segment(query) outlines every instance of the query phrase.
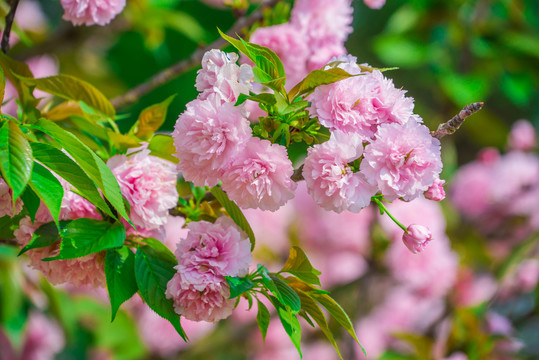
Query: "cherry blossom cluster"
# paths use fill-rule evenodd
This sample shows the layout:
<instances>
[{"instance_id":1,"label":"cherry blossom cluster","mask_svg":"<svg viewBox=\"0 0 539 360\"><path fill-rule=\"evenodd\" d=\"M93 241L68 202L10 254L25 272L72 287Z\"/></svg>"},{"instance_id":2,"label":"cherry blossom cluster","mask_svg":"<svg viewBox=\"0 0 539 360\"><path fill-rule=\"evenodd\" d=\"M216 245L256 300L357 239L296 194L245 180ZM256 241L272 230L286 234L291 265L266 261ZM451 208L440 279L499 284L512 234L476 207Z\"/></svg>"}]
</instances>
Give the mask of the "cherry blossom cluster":
<instances>
[{"instance_id":1,"label":"cherry blossom cluster","mask_svg":"<svg viewBox=\"0 0 539 360\"><path fill-rule=\"evenodd\" d=\"M176 188L177 174L174 163L149 155L149 151L145 147L138 149L134 149L133 154L113 156L108 163L120 186L122 194L131 206L130 218L137 228L137 232L125 221L128 233L155 237L162 240L164 236L164 226L167 222L168 210L176 205L178 200L178 194ZM59 252L58 242L47 247L34 249L27 251L31 267L43 273L52 284L61 284L67 282L76 286L104 287L106 283L104 268L104 252L95 253L75 259L48 261L40 261L44 258L56 256ZM72 220L80 218L102 219L102 216L94 205L74 192L72 187L64 180L59 178L64 188L64 195L60 215L60 220ZM50 212L42 202L33 222L28 215L20 220L19 227L14 233L17 240L22 247L30 242L35 231L44 224L53 221ZM0 210L11 216L20 211L20 200L17 201L14 213L11 209L11 194L4 188L4 180L0 180Z\"/></svg>"},{"instance_id":2,"label":"cherry blossom cluster","mask_svg":"<svg viewBox=\"0 0 539 360\"><path fill-rule=\"evenodd\" d=\"M64 10L63 20L71 21L75 26L82 25L98 25L103 26L107 24L122 11L126 4L126 0L60 0L62 6Z\"/></svg>"},{"instance_id":3,"label":"cherry blossom cluster","mask_svg":"<svg viewBox=\"0 0 539 360\"><path fill-rule=\"evenodd\" d=\"M230 299L230 288L224 276L240 277L247 275L251 259L251 251L250 242L246 234L228 217L219 217L215 223L203 221L189 223L187 227L189 231L185 239L180 242L175 253L179 264L175 267L178 271L168 283L166 293L166 297L173 300L175 311L189 320L213 322L229 317L235 307L236 299Z\"/></svg>"},{"instance_id":4,"label":"cherry blossom cluster","mask_svg":"<svg viewBox=\"0 0 539 360\"><path fill-rule=\"evenodd\" d=\"M276 210L294 196L295 184L290 178L294 172L285 147L253 136L245 106L233 106L240 93L248 93L251 87L252 71L249 65L238 66L236 62L238 58L236 54L228 54L218 50L211 50L205 54L197 77L196 88L201 92L197 98L189 103L184 113L180 115L174 130L173 135L179 161L178 168L182 173L184 178L198 186L214 186L220 181L228 196L242 208L260 208L264 210Z\"/></svg>"}]
</instances>

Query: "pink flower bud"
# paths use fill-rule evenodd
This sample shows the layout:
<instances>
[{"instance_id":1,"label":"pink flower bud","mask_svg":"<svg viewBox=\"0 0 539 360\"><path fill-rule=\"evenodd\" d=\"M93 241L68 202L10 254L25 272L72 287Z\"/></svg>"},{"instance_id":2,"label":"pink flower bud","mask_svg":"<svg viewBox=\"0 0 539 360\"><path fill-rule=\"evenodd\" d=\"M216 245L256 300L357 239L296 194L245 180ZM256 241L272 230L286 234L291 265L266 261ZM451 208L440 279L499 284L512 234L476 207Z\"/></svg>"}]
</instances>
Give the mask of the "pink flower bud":
<instances>
[{"instance_id":1,"label":"pink flower bud","mask_svg":"<svg viewBox=\"0 0 539 360\"><path fill-rule=\"evenodd\" d=\"M446 195L443 185L445 184L445 180L441 180L437 178L424 194L427 199L436 201L440 201L444 199Z\"/></svg>"},{"instance_id":2,"label":"pink flower bud","mask_svg":"<svg viewBox=\"0 0 539 360\"><path fill-rule=\"evenodd\" d=\"M432 239L432 235L427 227L421 225L413 224L408 226L407 231L403 235L403 241L406 246L412 253L417 254L421 252Z\"/></svg>"},{"instance_id":3,"label":"pink flower bud","mask_svg":"<svg viewBox=\"0 0 539 360\"><path fill-rule=\"evenodd\" d=\"M508 142L508 146L510 150L530 151L537 146L537 135L535 130L533 126L529 121L525 120L518 120L513 126L509 135Z\"/></svg>"}]
</instances>

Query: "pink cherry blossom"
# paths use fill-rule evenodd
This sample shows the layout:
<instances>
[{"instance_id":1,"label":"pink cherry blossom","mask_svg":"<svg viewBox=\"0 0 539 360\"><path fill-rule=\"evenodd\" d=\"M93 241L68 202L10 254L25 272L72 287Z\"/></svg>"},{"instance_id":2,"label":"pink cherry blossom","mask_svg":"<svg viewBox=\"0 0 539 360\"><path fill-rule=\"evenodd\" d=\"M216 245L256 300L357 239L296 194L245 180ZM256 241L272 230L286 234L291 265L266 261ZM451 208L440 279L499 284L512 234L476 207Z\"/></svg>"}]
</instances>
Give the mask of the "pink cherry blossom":
<instances>
[{"instance_id":1,"label":"pink cherry blossom","mask_svg":"<svg viewBox=\"0 0 539 360\"><path fill-rule=\"evenodd\" d=\"M22 210L23 204L20 198L15 202L15 207L13 207L13 202L12 191L4 180L0 177L0 217L7 216L13 217L13 216L18 214Z\"/></svg>"},{"instance_id":2,"label":"pink cherry blossom","mask_svg":"<svg viewBox=\"0 0 539 360\"><path fill-rule=\"evenodd\" d=\"M202 68L197 72L196 87L200 93L199 98L204 99L208 98L210 94L217 94L224 102L235 102L240 93L248 94L252 87L251 83L253 76L251 66L244 64L240 66L237 65L238 55L234 53L226 53L217 49L212 49L204 54L202 61Z\"/></svg>"},{"instance_id":3,"label":"pink cherry blossom","mask_svg":"<svg viewBox=\"0 0 539 360\"><path fill-rule=\"evenodd\" d=\"M178 194L176 188L177 172L173 163L166 160L149 155L149 150L142 148L133 151L139 151L130 156L120 155L112 157L107 163L118 182L123 195L130 204L130 217L135 225L147 229L157 229L166 223L169 209L175 206L178 200Z\"/></svg>"},{"instance_id":4,"label":"pink cherry blossom","mask_svg":"<svg viewBox=\"0 0 539 360\"><path fill-rule=\"evenodd\" d=\"M443 185L445 184L445 180L441 180L437 178L424 194L425 197L430 200L436 201L440 201L444 199L446 195Z\"/></svg>"},{"instance_id":5,"label":"pink cherry blossom","mask_svg":"<svg viewBox=\"0 0 539 360\"><path fill-rule=\"evenodd\" d=\"M372 185L377 185L386 199L391 200L398 198L409 200L416 198L429 188L439 176L442 169L442 165L439 140L432 137L427 127L414 121L409 121L404 126L397 124L384 124L379 127L375 140L366 146L360 168L367 179Z\"/></svg>"},{"instance_id":6,"label":"pink cherry blossom","mask_svg":"<svg viewBox=\"0 0 539 360\"><path fill-rule=\"evenodd\" d=\"M417 254L423 251L424 249L432 239L432 235L429 229L421 225L413 224L407 227L407 231L403 235L402 239L407 248L414 254Z\"/></svg>"},{"instance_id":7,"label":"pink cherry blossom","mask_svg":"<svg viewBox=\"0 0 539 360\"><path fill-rule=\"evenodd\" d=\"M214 322L229 317L232 313L236 299L229 299L230 293L228 284L224 278L206 272L197 284L185 280L180 273L176 273L167 285L166 297L173 300L175 311L189 320Z\"/></svg>"},{"instance_id":8,"label":"pink cherry blossom","mask_svg":"<svg viewBox=\"0 0 539 360\"><path fill-rule=\"evenodd\" d=\"M74 259L47 261L42 261L43 258L52 257L56 256L59 252L59 244L55 243L47 247L34 249L27 252L31 267L41 272L51 284L57 284L69 283L75 286L103 287L106 283L104 268L105 253L101 252ZM21 247L27 245L30 241L34 232L44 223L36 221L33 225L29 217L24 217L19 224L19 228L15 230L14 234Z\"/></svg>"},{"instance_id":9,"label":"pink cherry blossom","mask_svg":"<svg viewBox=\"0 0 539 360\"><path fill-rule=\"evenodd\" d=\"M372 9L381 9L385 4L386 0L364 0L365 5Z\"/></svg>"},{"instance_id":10,"label":"pink cherry blossom","mask_svg":"<svg viewBox=\"0 0 539 360\"><path fill-rule=\"evenodd\" d=\"M26 326L25 335L20 358L22 360L43 360L54 359L65 346L65 338L61 328L57 323L49 319L44 315L36 311L31 311Z\"/></svg>"},{"instance_id":11,"label":"pink cherry blossom","mask_svg":"<svg viewBox=\"0 0 539 360\"><path fill-rule=\"evenodd\" d=\"M518 120L513 126L509 135L508 141L508 145L509 149L513 150L528 151L533 150L537 145L537 134L534 127L529 121L525 120Z\"/></svg>"},{"instance_id":12,"label":"pink cherry blossom","mask_svg":"<svg viewBox=\"0 0 539 360\"><path fill-rule=\"evenodd\" d=\"M294 172L291 161L288 159L286 147L271 143L267 140L261 140L257 138L251 138L244 150L235 156L232 162L223 170L222 187L227 193L230 199L234 200L241 208L257 208L274 211L278 209L294 196L296 185L290 178Z\"/></svg>"},{"instance_id":13,"label":"pink cherry blossom","mask_svg":"<svg viewBox=\"0 0 539 360\"><path fill-rule=\"evenodd\" d=\"M331 129L335 129L347 132L354 132L360 134L365 141L370 140L375 134L380 124L389 123L403 124L412 120L413 108L413 99L404 96L405 91L395 88L392 81L384 77L380 71L375 70L371 73L367 72L357 76L342 80L332 84L319 87L313 92L311 109L318 117L321 124ZM345 63L336 65L356 75L358 68L356 64Z\"/></svg>"},{"instance_id":14,"label":"pink cherry blossom","mask_svg":"<svg viewBox=\"0 0 539 360\"><path fill-rule=\"evenodd\" d=\"M122 11L126 4L125 0L61 0L62 7L64 8L64 12L63 19L70 21L75 25L98 25L103 26L107 24Z\"/></svg>"},{"instance_id":15,"label":"pink cherry blossom","mask_svg":"<svg viewBox=\"0 0 539 360\"><path fill-rule=\"evenodd\" d=\"M334 133L329 141L309 148L307 157L304 164L303 173L309 193L317 203L325 209L334 211L339 213L345 210L357 212L370 203L371 197L378 191L375 187L368 184L361 172L353 172L348 164L361 156L363 149L361 137L339 133Z\"/></svg>"},{"instance_id":16,"label":"pink cherry blossom","mask_svg":"<svg viewBox=\"0 0 539 360\"><path fill-rule=\"evenodd\" d=\"M251 260L251 245L247 236L230 218L222 216L214 224L204 221L192 222L187 225L189 231L187 237L180 242L175 253L178 260L177 270L183 274L183 279L187 281L194 281L192 276L196 277L198 273L204 273L208 272L218 276L244 276L247 274Z\"/></svg>"},{"instance_id":17,"label":"pink cherry blossom","mask_svg":"<svg viewBox=\"0 0 539 360\"><path fill-rule=\"evenodd\" d=\"M230 103L222 103L220 99L216 94L212 94L205 100L198 99L189 103L185 112L180 115L173 132L174 142L177 152L176 156L180 159L178 169L182 171L184 177L187 181L191 181L197 186L213 186L217 184L221 175L221 170L241 152L251 138L251 129L248 121L243 115L240 108Z\"/></svg>"}]
</instances>

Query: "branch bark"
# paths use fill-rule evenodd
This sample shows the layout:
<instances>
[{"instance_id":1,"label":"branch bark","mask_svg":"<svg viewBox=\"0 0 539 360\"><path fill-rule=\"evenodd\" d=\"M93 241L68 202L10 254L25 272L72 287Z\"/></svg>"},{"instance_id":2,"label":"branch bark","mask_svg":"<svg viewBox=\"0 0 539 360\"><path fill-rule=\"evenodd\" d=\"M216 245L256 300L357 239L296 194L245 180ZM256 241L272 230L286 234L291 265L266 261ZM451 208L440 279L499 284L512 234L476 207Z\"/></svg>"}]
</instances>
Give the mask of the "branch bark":
<instances>
[{"instance_id":1,"label":"branch bark","mask_svg":"<svg viewBox=\"0 0 539 360\"><path fill-rule=\"evenodd\" d=\"M20 0L12 0L8 3L10 4L10 9L5 18L5 27L2 36L1 44L1 48L4 54L8 52L10 46L9 42L11 30L15 16L16 11Z\"/></svg>"},{"instance_id":2,"label":"branch bark","mask_svg":"<svg viewBox=\"0 0 539 360\"><path fill-rule=\"evenodd\" d=\"M111 100L111 102L116 109L122 108L135 102L141 97L156 88L168 82L182 74L199 65L204 54L209 50L223 47L227 42L221 37L210 44L197 50L187 59L181 61L162 71L155 75L147 81L139 85L126 93ZM227 33L230 36L234 36L245 28L262 19L264 9L273 7L281 0L271 0L249 15L245 17L241 17Z\"/></svg>"},{"instance_id":3,"label":"branch bark","mask_svg":"<svg viewBox=\"0 0 539 360\"><path fill-rule=\"evenodd\" d=\"M434 132L432 132L432 136L438 139L440 139L445 136L455 133L460 127L466 118L479 111L483 107L484 103L482 102L477 102L466 106L456 115L444 124L439 125L438 129Z\"/></svg>"}]
</instances>

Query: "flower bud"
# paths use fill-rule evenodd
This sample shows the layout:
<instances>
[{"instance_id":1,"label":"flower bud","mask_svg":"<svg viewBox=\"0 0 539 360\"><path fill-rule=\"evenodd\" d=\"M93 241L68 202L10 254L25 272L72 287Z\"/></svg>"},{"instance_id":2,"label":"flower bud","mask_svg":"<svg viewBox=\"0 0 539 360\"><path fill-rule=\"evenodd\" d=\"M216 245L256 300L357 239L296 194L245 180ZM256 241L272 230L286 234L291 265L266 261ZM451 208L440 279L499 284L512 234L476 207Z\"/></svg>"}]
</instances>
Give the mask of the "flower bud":
<instances>
[{"instance_id":1,"label":"flower bud","mask_svg":"<svg viewBox=\"0 0 539 360\"><path fill-rule=\"evenodd\" d=\"M444 199L446 195L443 185L445 184L445 180L441 180L437 178L424 194L425 198L435 201L440 201Z\"/></svg>"},{"instance_id":2,"label":"flower bud","mask_svg":"<svg viewBox=\"0 0 539 360\"><path fill-rule=\"evenodd\" d=\"M421 225L413 224L408 226L407 231L403 235L403 241L406 246L412 253L417 254L421 252L432 239L432 235L427 227Z\"/></svg>"}]
</instances>

